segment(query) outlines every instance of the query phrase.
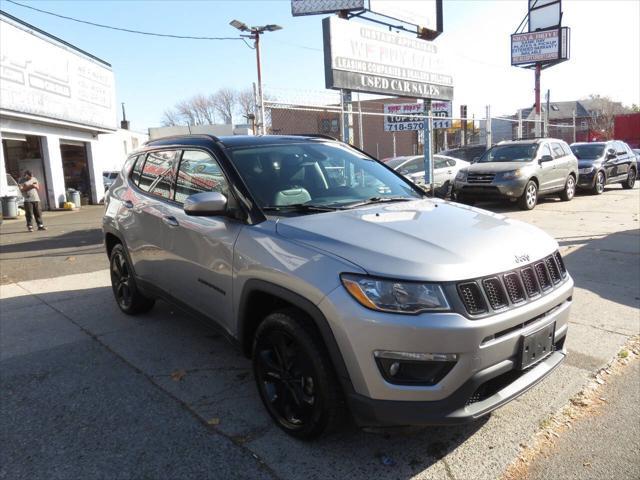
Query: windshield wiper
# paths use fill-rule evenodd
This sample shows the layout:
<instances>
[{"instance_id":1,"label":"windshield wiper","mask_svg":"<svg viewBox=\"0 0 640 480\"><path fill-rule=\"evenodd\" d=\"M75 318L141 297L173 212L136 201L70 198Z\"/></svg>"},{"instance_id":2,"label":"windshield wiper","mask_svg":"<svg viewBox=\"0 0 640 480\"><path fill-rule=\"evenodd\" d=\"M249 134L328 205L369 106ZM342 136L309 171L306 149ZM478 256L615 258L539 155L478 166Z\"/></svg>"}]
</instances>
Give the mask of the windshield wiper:
<instances>
[{"instance_id":1,"label":"windshield wiper","mask_svg":"<svg viewBox=\"0 0 640 480\"><path fill-rule=\"evenodd\" d=\"M263 211L287 211L310 212L325 212L334 211L337 209L334 207L310 204L298 203L297 204L283 205L269 205L261 207Z\"/></svg>"},{"instance_id":2,"label":"windshield wiper","mask_svg":"<svg viewBox=\"0 0 640 480\"><path fill-rule=\"evenodd\" d=\"M380 203L395 202L402 202L414 200L418 198L398 197L372 197L367 200L355 203L344 205L341 207L346 208L354 208L367 205Z\"/></svg>"}]
</instances>

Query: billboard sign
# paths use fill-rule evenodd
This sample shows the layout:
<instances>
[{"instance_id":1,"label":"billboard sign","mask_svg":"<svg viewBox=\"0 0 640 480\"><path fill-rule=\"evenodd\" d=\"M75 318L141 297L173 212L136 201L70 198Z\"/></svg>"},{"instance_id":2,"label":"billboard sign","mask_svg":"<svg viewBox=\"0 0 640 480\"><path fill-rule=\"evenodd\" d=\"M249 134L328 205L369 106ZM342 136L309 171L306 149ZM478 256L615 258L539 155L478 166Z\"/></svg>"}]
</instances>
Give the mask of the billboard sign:
<instances>
[{"instance_id":1,"label":"billboard sign","mask_svg":"<svg viewBox=\"0 0 640 480\"><path fill-rule=\"evenodd\" d=\"M424 125L424 105L420 103L404 103L400 104L384 104L384 132L390 132L415 131L422 130Z\"/></svg>"},{"instance_id":2,"label":"billboard sign","mask_svg":"<svg viewBox=\"0 0 640 480\"><path fill-rule=\"evenodd\" d=\"M561 0L529 0L529 32L533 32L537 30L549 29L555 27L559 27L561 22Z\"/></svg>"},{"instance_id":3,"label":"billboard sign","mask_svg":"<svg viewBox=\"0 0 640 480\"><path fill-rule=\"evenodd\" d=\"M445 72L443 59L438 53L437 46L431 42L394 33L387 30L341 19L336 17L328 17L323 20L325 69L325 82L327 88L393 95L404 97L449 100L453 99L453 78Z\"/></svg>"},{"instance_id":4,"label":"billboard sign","mask_svg":"<svg viewBox=\"0 0 640 480\"><path fill-rule=\"evenodd\" d=\"M0 44L4 45L0 57L0 95L2 99L1 109L5 110L55 119L108 130L116 130L116 117L114 76L110 66L78 51L3 17L0 22Z\"/></svg>"},{"instance_id":5,"label":"billboard sign","mask_svg":"<svg viewBox=\"0 0 640 480\"><path fill-rule=\"evenodd\" d=\"M299 16L320 14L333 13L341 11L361 10L365 9L365 0L291 0L291 11L293 16Z\"/></svg>"},{"instance_id":6,"label":"billboard sign","mask_svg":"<svg viewBox=\"0 0 640 480\"><path fill-rule=\"evenodd\" d=\"M567 60L569 57L569 27L561 27L563 28L519 34L513 34L511 37L511 64L515 65L532 64L538 62L549 62Z\"/></svg>"},{"instance_id":7,"label":"billboard sign","mask_svg":"<svg viewBox=\"0 0 640 480\"><path fill-rule=\"evenodd\" d=\"M451 119L437 117L452 117L452 103L449 101L433 101L431 104L431 108L432 114L435 118L433 120L433 129L444 129L451 128L452 124Z\"/></svg>"},{"instance_id":8,"label":"billboard sign","mask_svg":"<svg viewBox=\"0 0 640 480\"><path fill-rule=\"evenodd\" d=\"M423 28L436 33L431 39L442 32L442 0L423 0L419 1L411 0L369 0L369 10L373 13Z\"/></svg>"}]
</instances>

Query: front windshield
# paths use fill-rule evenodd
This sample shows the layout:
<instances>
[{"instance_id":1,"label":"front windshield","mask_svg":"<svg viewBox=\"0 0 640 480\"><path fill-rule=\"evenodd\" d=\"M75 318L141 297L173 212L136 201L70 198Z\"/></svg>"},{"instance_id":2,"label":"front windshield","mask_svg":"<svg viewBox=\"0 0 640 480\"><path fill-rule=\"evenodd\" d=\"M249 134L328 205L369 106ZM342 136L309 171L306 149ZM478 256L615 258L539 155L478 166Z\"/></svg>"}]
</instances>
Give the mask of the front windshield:
<instances>
[{"instance_id":1,"label":"front windshield","mask_svg":"<svg viewBox=\"0 0 640 480\"><path fill-rule=\"evenodd\" d=\"M537 148L537 143L525 143L519 144L496 145L482 155L482 156L477 163L500 162L530 162L535 156Z\"/></svg>"},{"instance_id":2,"label":"front windshield","mask_svg":"<svg viewBox=\"0 0 640 480\"><path fill-rule=\"evenodd\" d=\"M580 145L575 145L571 146L571 150L578 159L590 159L588 160L596 159L602 156L604 151L605 145L603 144L584 144Z\"/></svg>"},{"instance_id":3,"label":"front windshield","mask_svg":"<svg viewBox=\"0 0 640 480\"><path fill-rule=\"evenodd\" d=\"M251 193L261 207L282 207L299 204L340 208L374 199L414 199L421 198L420 194L405 181L374 160L355 150L337 143L315 142L309 143L254 146L233 148L227 152Z\"/></svg>"}]
</instances>

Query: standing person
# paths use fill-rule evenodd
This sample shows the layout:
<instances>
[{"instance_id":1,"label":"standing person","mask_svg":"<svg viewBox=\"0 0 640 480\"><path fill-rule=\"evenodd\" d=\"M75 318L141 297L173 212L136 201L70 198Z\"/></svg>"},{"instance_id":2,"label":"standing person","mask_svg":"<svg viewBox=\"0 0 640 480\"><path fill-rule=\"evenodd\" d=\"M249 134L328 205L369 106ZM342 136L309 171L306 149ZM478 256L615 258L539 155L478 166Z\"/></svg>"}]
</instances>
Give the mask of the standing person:
<instances>
[{"instance_id":1,"label":"standing person","mask_svg":"<svg viewBox=\"0 0 640 480\"><path fill-rule=\"evenodd\" d=\"M19 182L19 187L24 198L24 206L28 231L33 232L32 220L34 215L38 230L47 230L43 223L38 190L39 184L38 180L32 175L31 171L26 170Z\"/></svg>"}]
</instances>

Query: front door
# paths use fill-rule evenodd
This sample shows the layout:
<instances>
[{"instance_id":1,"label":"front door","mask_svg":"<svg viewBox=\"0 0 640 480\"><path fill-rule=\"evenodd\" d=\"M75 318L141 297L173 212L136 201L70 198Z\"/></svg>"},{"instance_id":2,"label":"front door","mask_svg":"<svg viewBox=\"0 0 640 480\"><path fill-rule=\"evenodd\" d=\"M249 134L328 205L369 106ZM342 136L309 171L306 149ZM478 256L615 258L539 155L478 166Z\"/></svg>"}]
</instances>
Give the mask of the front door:
<instances>
[{"instance_id":1,"label":"front door","mask_svg":"<svg viewBox=\"0 0 640 480\"><path fill-rule=\"evenodd\" d=\"M217 161L207 152L196 150L184 150L177 174L174 200L170 213L175 220L175 225L165 231L163 251L167 252L166 266L168 275L170 293L186 304L214 320L228 330L232 330L233 311L232 306L232 295L233 253L236 240L244 224L236 219L224 216L209 217L189 216L182 210L182 205L188 196L201 192L216 191L223 193L232 204L227 181Z\"/></svg>"},{"instance_id":2,"label":"front door","mask_svg":"<svg viewBox=\"0 0 640 480\"><path fill-rule=\"evenodd\" d=\"M539 191L543 192L554 188L557 183L557 169L556 160L552 160L539 163L538 175L539 183ZM538 160L547 155L553 157L552 151L548 144L544 143L540 148L537 156Z\"/></svg>"}]
</instances>

